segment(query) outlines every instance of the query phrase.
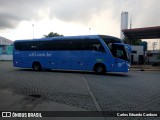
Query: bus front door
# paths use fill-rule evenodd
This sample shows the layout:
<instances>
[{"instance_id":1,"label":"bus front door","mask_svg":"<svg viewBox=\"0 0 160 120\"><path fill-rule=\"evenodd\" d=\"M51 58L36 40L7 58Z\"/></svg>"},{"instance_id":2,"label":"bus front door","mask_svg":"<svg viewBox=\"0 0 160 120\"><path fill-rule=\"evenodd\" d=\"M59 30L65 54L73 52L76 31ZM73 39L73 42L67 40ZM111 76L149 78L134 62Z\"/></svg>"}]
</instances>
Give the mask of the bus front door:
<instances>
[{"instance_id":1,"label":"bus front door","mask_svg":"<svg viewBox=\"0 0 160 120\"><path fill-rule=\"evenodd\" d=\"M120 43L115 43L117 44L113 44L112 47L112 53L115 58L114 62L115 61L114 65L115 67L115 72L124 72L122 71L127 72L128 69L127 68L126 62L127 64L129 57L128 59L128 55L124 45Z\"/></svg>"}]
</instances>

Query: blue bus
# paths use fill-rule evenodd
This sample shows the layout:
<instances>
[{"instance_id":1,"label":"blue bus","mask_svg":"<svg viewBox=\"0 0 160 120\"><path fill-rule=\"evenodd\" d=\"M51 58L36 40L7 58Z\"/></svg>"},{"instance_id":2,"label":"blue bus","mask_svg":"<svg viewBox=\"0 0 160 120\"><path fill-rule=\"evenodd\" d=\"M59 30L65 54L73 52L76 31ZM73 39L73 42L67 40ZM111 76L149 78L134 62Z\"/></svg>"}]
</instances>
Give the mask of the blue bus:
<instances>
[{"instance_id":1,"label":"blue bus","mask_svg":"<svg viewBox=\"0 0 160 120\"><path fill-rule=\"evenodd\" d=\"M13 55L13 64L15 67L26 68L33 68L33 70L38 71L47 69L64 70L70 70L91 71L95 71L96 73L117 72L128 72L130 68L129 55L128 55L131 50L130 46L126 44L125 44L119 39L115 37L103 35L88 35L84 36L75 36L57 37L53 37L30 40L18 40L14 42Z\"/></svg>"}]
</instances>

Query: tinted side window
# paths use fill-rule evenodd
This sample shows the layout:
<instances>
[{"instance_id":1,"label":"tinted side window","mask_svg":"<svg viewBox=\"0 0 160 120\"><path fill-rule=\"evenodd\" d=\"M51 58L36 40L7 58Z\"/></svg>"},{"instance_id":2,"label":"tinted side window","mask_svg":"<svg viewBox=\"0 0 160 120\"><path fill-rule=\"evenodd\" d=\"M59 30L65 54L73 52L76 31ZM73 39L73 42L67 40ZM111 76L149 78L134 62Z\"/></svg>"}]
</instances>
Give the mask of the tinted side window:
<instances>
[{"instance_id":1,"label":"tinted side window","mask_svg":"<svg viewBox=\"0 0 160 120\"><path fill-rule=\"evenodd\" d=\"M85 42L85 49L88 50L92 50L101 52L105 52L105 49L104 48L98 39L86 39Z\"/></svg>"},{"instance_id":2,"label":"tinted side window","mask_svg":"<svg viewBox=\"0 0 160 120\"><path fill-rule=\"evenodd\" d=\"M15 42L15 49L19 50L23 50L23 51L36 49L38 47L34 44L36 43L30 42Z\"/></svg>"},{"instance_id":3,"label":"tinted side window","mask_svg":"<svg viewBox=\"0 0 160 120\"><path fill-rule=\"evenodd\" d=\"M83 40L73 39L75 40L71 39L73 40L55 40L54 43L54 50L83 50L84 48L84 44Z\"/></svg>"},{"instance_id":4,"label":"tinted side window","mask_svg":"<svg viewBox=\"0 0 160 120\"><path fill-rule=\"evenodd\" d=\"M54 45L53 41L40 41L36 44L38 44L38 46L37 50L53 50L54 48L54 47L53 43Z\"/></svg>"},{"instance_id":5,"label":"tinted side window","mask_svg":"<svg viewBox=\"0 0 160 120\"><path fill-rule=\"evenodd\" d=\"M16 50L21 50L22 49L21 44L20 42L16 42L15 41L14 46Z\"/></svg>"},{"instance_id":6,"label":"tinted side window","mask_svg":"<svg viewBox=\"0 0 160 120\"><path fill-rule=\"evenodd\" d=\"M53 42L51 41L26 41L24 42L15 42L15 49L18 50L26 51L31 50L29 51L40 50L53 50L54 49L53 46Z\"/></svg>"},{"instance_id":7,"label":"tinted side window","mask_svg":"<svg viewBox=\"0 0 160 120\"><path fill-rule=\"evenodd\" d=\"M32 50L30 51L38 50L38 48L39 46L37 41L31 41L33 42L28 42L23 46L25 46L24 50Z\"/></svg>"},{"instance_id":8,"label":"tinted side window","mask_svg":"<svg viewBox=\"0 0 160 120\"><path fill-rule=\"evenodd\" d=\"M67 49L68 45L67 47L68 42L65 40L55 40L54 43L54 50L67 50L68 48Z\"/></svg>"},{"instance_id":9,"label":"tinted side window","mask_svg":"<svg viewBox=\"0 0 160 120\"><path fill-rule=\"evenodd\" d=\"M84 40L80 40L74 39L76 40L69 40L68 43L68 49L71 50L84 50Z\"/></svg>"}]
</instances>

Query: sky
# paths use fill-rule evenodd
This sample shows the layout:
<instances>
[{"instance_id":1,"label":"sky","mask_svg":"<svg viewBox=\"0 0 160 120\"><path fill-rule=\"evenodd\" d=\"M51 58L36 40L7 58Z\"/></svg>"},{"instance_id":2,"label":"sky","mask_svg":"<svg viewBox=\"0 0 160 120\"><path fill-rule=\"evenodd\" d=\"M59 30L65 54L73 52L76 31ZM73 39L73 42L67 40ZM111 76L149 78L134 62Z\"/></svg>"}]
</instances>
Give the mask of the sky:
<instances>
[{"instance_id":1,"label":"sky","mask_svg":"<svg viewBox=\"0 0 160 120\"><path fill-rule=\"evenodd\" d=\"M132 17L132 28L149 27L156 26L160 26L160 9L159 11L160 4L160 0L13 0L15 1L9 0L0 0L0 36L2 36L12 40L24 39L41 38L44 34L48 34L50 32L56 32L65 36L83 35L94 34L100 34L109 35L113 36L120 37L120 19L122 11L129 11L129 22ZM154 40L148 40L147 42L150 44L149 47L152 48L152 42L158 42L157 49L160 45L160 39Z\"/></svg>"}]
</instances>

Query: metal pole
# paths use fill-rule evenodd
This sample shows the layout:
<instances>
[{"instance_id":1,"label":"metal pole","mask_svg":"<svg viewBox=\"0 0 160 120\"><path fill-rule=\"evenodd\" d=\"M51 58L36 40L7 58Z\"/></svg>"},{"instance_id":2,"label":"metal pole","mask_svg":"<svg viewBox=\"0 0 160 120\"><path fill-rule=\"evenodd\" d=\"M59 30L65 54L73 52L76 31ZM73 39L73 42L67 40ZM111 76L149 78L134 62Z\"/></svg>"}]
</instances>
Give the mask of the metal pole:
<instances>
[{"instance_id":1,"label":"metal pole","mask_svg":"<svg viewBox=\"0 0 160 120\"><path fill-rule=\"evenodd\" d=\"M89 28L89 34L90 36L90 32L91 28Z\"/></svg>"},{"instance_id":2,"label":"metal pole","mask_svg":"<svg viewBox=\"0 0 160 120\"><path fill-rule=\"evenodd\" d=\"M32 24L33 30L33 40L34 38L34 24Z\"/></svg>"}]
</instances>

